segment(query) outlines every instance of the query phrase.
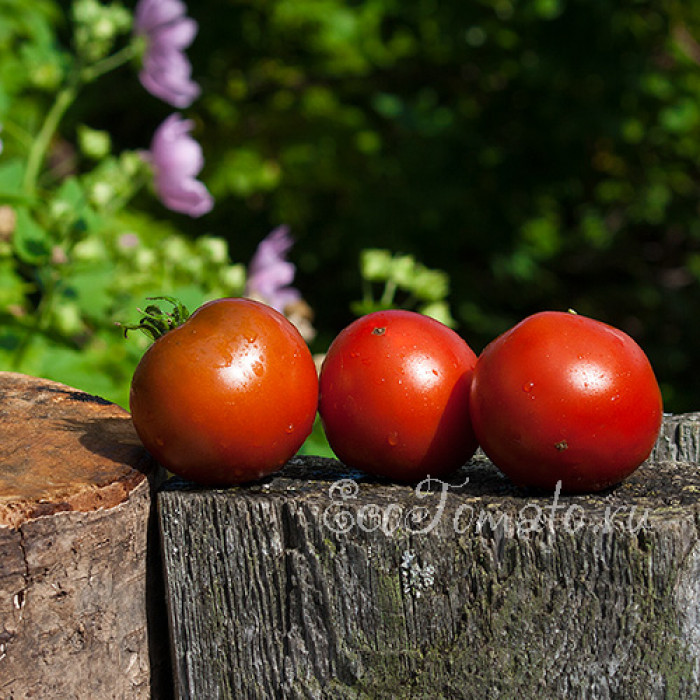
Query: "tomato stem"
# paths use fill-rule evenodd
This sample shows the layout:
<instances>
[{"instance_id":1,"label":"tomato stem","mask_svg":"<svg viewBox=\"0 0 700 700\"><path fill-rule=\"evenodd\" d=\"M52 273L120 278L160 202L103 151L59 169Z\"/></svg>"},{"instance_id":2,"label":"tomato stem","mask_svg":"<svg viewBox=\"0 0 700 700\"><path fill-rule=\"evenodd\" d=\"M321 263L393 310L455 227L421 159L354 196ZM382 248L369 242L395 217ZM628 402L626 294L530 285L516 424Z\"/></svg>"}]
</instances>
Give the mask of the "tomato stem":
<instances>
[{"instance_id":1,"label":"tomato stem","mask_svg":"<svg viewBox=\"0 0 700 700\"><path fill-rule=\"evenodd\" d=\"M143 315L137 324L123 324L118 322L115 324L123 328L125 338L130 330L139 330L155 341L170 331L181 325L189 318L190 314L185 305L173 297L169 296L158 296L156 297L147 297L147 301L166 301L174 306L171 311L164 311L158 306L154 304L148 305L144 310L137 309Z\"/></svg>"}]
</instances>

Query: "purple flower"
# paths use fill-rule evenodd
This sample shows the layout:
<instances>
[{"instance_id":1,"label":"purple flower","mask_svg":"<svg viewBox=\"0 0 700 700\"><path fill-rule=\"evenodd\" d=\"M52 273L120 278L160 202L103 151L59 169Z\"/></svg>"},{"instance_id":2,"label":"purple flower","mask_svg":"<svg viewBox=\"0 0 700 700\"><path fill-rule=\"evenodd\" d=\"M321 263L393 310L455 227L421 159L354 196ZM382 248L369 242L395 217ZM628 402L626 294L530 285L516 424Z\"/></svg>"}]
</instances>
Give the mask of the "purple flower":
<instances>
[{"instance_id":1,"label":"purple flower","mask_svg":"<svg viewBox=\"0 0 700 700\"><path fill-rule=\"evenodd\" d=\"M143 67L139 75L140 80L145 89L153 95L178 108L188 107L200 94L200 89L197 83L191 80L191 64L183 52L192 42L198 30L196 21L186 16L187 6L180 0L139 0L135 10L134 25L135 34L146 37L147 45L143 60Z\"/></svg>"},{"instance_id":2,"label":"purple flower","mask_svg":"<svg viewBox=\"0 0 700 700\"><path fill-rule=\"evenodd\" d=\"M167 208L194 217L198 217L210 211L213 206L213 198L204 184L196 179L203 166L203 158L201 146L188 135L193 126L193 121L183 119L177 114L171 114L158 128L153 137L148 158L154 170L154 185L160 199Z\"/></svg>"},{"instance_id":3,"label":"purple flower","mask_svg":"<svg viewBox=\"0 0 700 700\"><path fill-rule=\"evenodd\" d=\"M246 296L261 300L282 313L290 305L301 300L301 295L298 290L290 286L293 281L295 273L295 266L284 258L294 243L287 226L279 226L264 238L258 246L249 266L246 288Z\"/></svg>"}]
</instances>

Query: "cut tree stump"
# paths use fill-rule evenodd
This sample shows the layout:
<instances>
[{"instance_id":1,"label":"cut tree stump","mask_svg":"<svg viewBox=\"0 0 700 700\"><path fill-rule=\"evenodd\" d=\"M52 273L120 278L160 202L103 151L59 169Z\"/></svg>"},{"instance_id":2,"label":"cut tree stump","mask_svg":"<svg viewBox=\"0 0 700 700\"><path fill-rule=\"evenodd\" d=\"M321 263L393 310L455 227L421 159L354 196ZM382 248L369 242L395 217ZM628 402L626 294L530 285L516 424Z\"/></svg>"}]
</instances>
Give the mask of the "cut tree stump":
<instances>
[{"instance_id":1,"label":"cut tree stump","mask_svg":"<svg viewBox=\"0 0 700 700\"><path fill-rule=\"evenodd\" d=\"M38 699L42 700L167 698L171 692L167 651L167 621L160 588L162 584L156 521L150 505L159 471L141 446L127 412L106 401L61 384L0 371L0 697L4 700Z\"/></svg>"},{"instance_id":2,"label":"cut tree stump","mask_svg":"<svg viewBox=\"0 0 700 700\"><path fill-rule=\"evenodd\" d=\"M251 485L222 490L199 488L176 479L165 484L158 497L177 698L421 699L498 698L685 698L700 697L700 542L698 535L700 487L700 414L667 417L652 458L620 486L597 495L571 496L530 492L514 488L481 453L446 483L433 480L418 489L367 478L332 460L309 457L293 459L279 475Z\"/></svg>"}]
</instances>

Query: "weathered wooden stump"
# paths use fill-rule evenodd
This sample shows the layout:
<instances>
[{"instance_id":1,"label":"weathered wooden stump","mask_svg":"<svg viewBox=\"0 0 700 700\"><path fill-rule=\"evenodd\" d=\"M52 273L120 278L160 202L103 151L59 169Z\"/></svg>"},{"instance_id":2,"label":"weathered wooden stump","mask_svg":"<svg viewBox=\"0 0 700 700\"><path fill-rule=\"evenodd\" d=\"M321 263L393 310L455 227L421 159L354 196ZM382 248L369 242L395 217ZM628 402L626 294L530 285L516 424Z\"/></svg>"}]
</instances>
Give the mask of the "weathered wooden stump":
<instances>
[{"instance_id":1,"label":"weathered wooden stump","mask_svg":"<svg viewBox=\"0 0 700 700\"><path fill-rule=\"evenodd\" d=\"M686 698L700 696L700 543L698 532L700 493L700 414L668 417L652 458L621 486L601 494L585 496L531 493L513 488L481 454L445 484L434 480L418 489L369 479L329 459L296 458L276 477L252 485L224 490L199 489L180 481L167 482L158 497L178 698L426 698Z\"/></svg>"},{"instance_id":2,"label":"weathered wooden stump","mask_svg":"<svg viewBox=\"0 0 700 700\"><path fill-rule=\"evenodd\" d=\"M15 700L27 698L54 699L160 698L168 696L167 621L162 600L157 528L151 506L157 470L137 439L127 412L103 400L56 383L0 371L0 698Z\"/></svg>"}]
</instances>

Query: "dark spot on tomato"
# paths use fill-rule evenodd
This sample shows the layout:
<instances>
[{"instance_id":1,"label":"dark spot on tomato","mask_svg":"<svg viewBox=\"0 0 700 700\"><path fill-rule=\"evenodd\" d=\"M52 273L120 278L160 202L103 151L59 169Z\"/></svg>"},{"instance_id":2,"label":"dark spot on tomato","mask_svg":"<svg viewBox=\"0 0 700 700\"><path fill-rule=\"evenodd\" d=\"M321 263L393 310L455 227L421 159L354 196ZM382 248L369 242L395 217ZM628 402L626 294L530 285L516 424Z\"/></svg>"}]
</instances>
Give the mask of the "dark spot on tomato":
<instances>
[{"instance_id":1,"label":"dark spot on tomato","mask_svg":"<svg viewBox=\"0 0 700 700\"><path fill-rule=\"evenodd\" d=\"M376 327L372 330L372 334L375 335L381 336L382 335L386 332L386 327Z\"/></svg>"},{"instance_id":2,"label":"dark spot on tomato","mask_svg":"<svg viewBox=\"0 0 700 700\"><path fill-rule=\"evenodd\" d=\"M567 449L568 449L568 444L565 439L555 444L555 448L559 451L563 451Z\"/></svg>"}]
</instances>

